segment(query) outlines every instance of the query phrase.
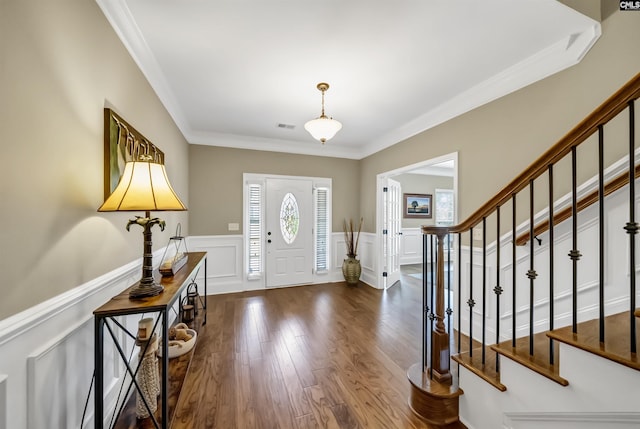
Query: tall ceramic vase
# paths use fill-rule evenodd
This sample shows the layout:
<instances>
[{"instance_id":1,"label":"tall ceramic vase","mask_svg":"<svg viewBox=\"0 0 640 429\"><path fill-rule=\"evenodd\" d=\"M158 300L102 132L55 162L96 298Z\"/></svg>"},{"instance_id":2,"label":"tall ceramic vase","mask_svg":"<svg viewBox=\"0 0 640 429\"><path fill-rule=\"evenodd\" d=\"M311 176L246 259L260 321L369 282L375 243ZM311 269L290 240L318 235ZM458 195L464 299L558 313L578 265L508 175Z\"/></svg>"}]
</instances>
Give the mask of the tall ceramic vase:
<instances>
[{"instance_id":1,"label":"tall ceramic vase","mask_svg":"<svg viewBox=\"0 0 640 429\"><path fill-rule=\"evenodd\" d=\"M342 270L345 281L350 285L358 285L361 273L361 265L359 260L354 257L350 256L343 260Z\"/></svg>"}]
</instances>

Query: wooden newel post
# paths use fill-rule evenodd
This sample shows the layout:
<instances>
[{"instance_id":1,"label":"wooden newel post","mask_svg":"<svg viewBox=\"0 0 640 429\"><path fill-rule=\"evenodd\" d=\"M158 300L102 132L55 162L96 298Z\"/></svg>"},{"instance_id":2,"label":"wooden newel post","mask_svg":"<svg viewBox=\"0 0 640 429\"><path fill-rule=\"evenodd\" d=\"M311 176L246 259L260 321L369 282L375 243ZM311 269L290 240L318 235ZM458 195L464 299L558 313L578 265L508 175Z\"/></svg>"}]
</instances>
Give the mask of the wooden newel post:
<instances>
[{"instance_id":1,"label":"wooden newel post","mask_svg":"<svg viewBox=\"0 0 640 429\"><path fill-rule=\"evenodd\" d=\"M436 300L435 313L436 323L434 331L432 333L432 373L435 380L441 383L450 383L452 378L450 371L450 347L449 336L446 330L444 322L445 308L444 268L444 241L447 235L447 231L437 231L437 254L436 277Z\"/></svg>"},{"instance_id":2,"label":"wooden newel post","mask_svg":"<svg viewBox=\"0 0 640 429\"><path fill-rule=\"evenodd\" d=\"M416 414L429 423L438 427L447 427L451 424L459 421L459 396L463 393L452 376L450 369L450 352L449 335L446 330L444 318L445 314L444 261L444 242L451 228L445 227L423 226L421 231L425 236L423 243L424 258L423 262L425 273L427 261L426 256L428 248L425 235L437 235L437 241L436 288L433 297L434 309L427 307L426 296L427 284L426 274L423 281L425 295L423 295L423 317L427 317L427 309L429 309L429 318L436 321L432 328L426 326L426 319L423 319L424 326L423 337L423 348L424 352L422 361L411 366L408 370L407 375L411 385L411 394L409 400L410 407Z\"/></svg>"}]
</instances>

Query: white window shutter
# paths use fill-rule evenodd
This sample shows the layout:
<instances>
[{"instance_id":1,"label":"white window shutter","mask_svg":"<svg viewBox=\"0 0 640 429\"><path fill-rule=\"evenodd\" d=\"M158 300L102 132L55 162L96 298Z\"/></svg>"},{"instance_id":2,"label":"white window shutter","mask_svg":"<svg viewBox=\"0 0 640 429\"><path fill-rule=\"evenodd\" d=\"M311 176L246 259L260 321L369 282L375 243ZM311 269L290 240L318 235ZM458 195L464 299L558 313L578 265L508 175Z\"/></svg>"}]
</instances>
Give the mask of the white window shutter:
<instances>
[{"instance_id":1,"label":"white window shutter","mask_svg":"<svg viewBox=\"0 0 640 429\"><path fill-rule=\"evenodd\" d=\"M249 184L248 188L249 192L249 225L248 229L249 237L249 245L248 266L249 274L253 275L262 273L262 198L262 186L258 184Z\"/></svg>"},{"instance_id":2,"label":"white window shutter","mask_svg":"<svg viewBox=\"0 0 640 429\"><path fill-rule=\"evenodd\" d=\"M315 253L315 268L316 272L320 272L328 270L328 241L329 237L328 224L328 190L324 188L316 188L316 216Z\"/></svg>"}]
</instances>

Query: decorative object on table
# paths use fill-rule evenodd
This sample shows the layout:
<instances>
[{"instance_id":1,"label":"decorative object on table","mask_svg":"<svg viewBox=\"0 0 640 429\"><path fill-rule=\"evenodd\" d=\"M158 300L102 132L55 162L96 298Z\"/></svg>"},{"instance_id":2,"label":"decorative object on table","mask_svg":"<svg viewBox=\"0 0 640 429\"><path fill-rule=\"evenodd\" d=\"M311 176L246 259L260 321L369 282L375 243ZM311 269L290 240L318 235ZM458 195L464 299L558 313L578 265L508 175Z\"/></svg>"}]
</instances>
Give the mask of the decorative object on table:
<instances>
[{"instance_id":1,"label":"decorative object on table","mask_svg":"<svg viewBox=\"0 0 640 429\"><path fill-rule=\"evenodd\" d=\"M130 291L130 298L140 298L158 295L164 288L153 279L152 237L151 228L158 224L163 231L166 223L157 217L151 218L150 211L176 210L181 211L187 210L171 186L168 179L164 165L160 160L164 160L164 156L158 157L155 147L145 140L134 142L137 152L132 155L132 161L125 162L123 173L116 187L99 209L98 212L115 211L145 211L145 217L137 216L129 221L126 227L128 231L131 225L136 224L143 227L143 254L142 277L138 284ZM139 136L131 135L127 138L134 139Z\"/></svg>"},{"instance_id":2,"label":"decorative object on table","mask_svg":"<svg viewBox=\"0 0 640 429\"><path fill-rule=\"evenodd\" d=\"M338 121L325 115L324 100L325 93L329 88L329 84L321 82L317 84L317 89L321 91L322 95L322 105L321 116L305 123L304 127L312 136L314 138L323 144L328 140L334 137L337 132L342 128L342 124Z\"/></svg>"},{"instance_id":3,"label":"decorative object on table","mask_svg":"<svg viewBox=\"0 0 640 429\"><path fill-rule=\"evenodd\" d=\"M184 323L179 323L169 329L168 355L169 359L178 357L187 353L192 349L195 344L197 337L197 333L195 330L191 329ZM162 356L161 349L158 353Z\"/></svg>"},{"instance_id":4,"label":"decorative object on table","mask_svg":"<svg viewBox=\"0 0 640 429\"><path fill-rule=\"evenodd\" d=\"M194 305L190 304L189 305L188 296L185 296L181 301L181 321L185 323L192 323L195 318L195 312Z\"/></svg>"},{"instance_id":5,"label":"decorative object on table","mask_svg":"<svg viewBox=\"0 0 640 429\"><path fill-rule=\"evenodd\" d=\"M138 323L138 328L137 341L147 341L153 333L154 318L142 318Z\"/></svg>"},{"instance_id":6,"label":"decorative object on table","mask_svg":"<svg viewBox=\"0 0 640 429\"><path fill-rule=\"evenodd\" d=\"M199 314L198 313L198 304L199 296L197 283L193 280L187 287L187 302L189 305L193 305L195 315Z\"/></svg>"},{"instance_id":7,"label":"decorative object on table","mask_svg":"<svg viewBox=\"0 0 640 429\"><path fill-rule=\"evenodd\" d=\"M403 218L419 218L428 219L432 218L432 194L417 194L403 193Z\"/></svg>"},{"instance_id":8,"label":"decorative object on table","mask_svg":"<svg viewBox=\"0 0 640 429\"><path fill-rule=\"evenodd\" d=\"M150 318L140 319L138 326L138 335L136 339L136 345L141 348L138 355L139 365L139 369L136 377L139 388L136 398L136 417L140 419L146 418L156 411L158 406L157 398L160 393L160 381L158 363L158 338L156 334L152 333L153 319Z\"/></svg>"},{"instance_id":9,"label":"decorative object on table","mask_svg":"<svg viewBox=\"0 0 640 429\"><path fill-rule=\"evenodd\" d=\"M188 257L188 251L186 245L186 241L182 235L181 237L181 225L179 222L176 228L176 235L170 238L169 242L165 249L161 262L159 270L163 277L168 277L173 276L176 272L186 264Z\"/></svg>"},{"instance_id":10,"label":"decorative object on table","mask_svg":"<svg viewBox=\"0 0 640 429\"><path fill-rule=\"evenodd\" d=\"M357 231L358 233L354 232L354 225L352 220L350 219L348 225L346 220L343 221L343 226L345 241L347 252L347 259L343 260L342 270L345 281L350 285L357 285L361 274L361 267L360 260L357 259L357 253L359 241L359 238L363 222L363 218L361 216Z\"/></svg>"}]
</instances>

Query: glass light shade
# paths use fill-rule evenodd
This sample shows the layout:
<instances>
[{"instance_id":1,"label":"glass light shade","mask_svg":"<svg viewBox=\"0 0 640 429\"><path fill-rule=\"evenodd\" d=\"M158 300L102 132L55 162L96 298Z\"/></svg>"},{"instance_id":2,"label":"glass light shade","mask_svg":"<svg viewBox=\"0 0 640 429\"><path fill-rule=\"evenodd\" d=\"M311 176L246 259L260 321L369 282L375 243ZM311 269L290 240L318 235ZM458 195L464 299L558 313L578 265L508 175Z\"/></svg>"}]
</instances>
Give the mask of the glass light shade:
<instances>
[{"instance_id":1,"label":"glass light shade","mask_svg":"<svg viewBox=\"0 0 640 429\"><path fill-rule=\"evenodd\" d=\"M125 163L124 171L116 188L99 209L98 212L115 211L142 211L187 210L172 188L167 177L164 165L150 162L138 161Z\"/></svg>"},{"instance_id":2,"label":"glass light shade","mask_svg":"<svg viewBox=\"0 0 640 429\"><path fill-rule=\"evenodd\" d=\"M338 121L326 116L319 116L321 117L306 122L304 126L307 131L317 140L321 141L323 143L335 136L338 131L342 128L342 124Z\"/></svg>"}]
</instances>

